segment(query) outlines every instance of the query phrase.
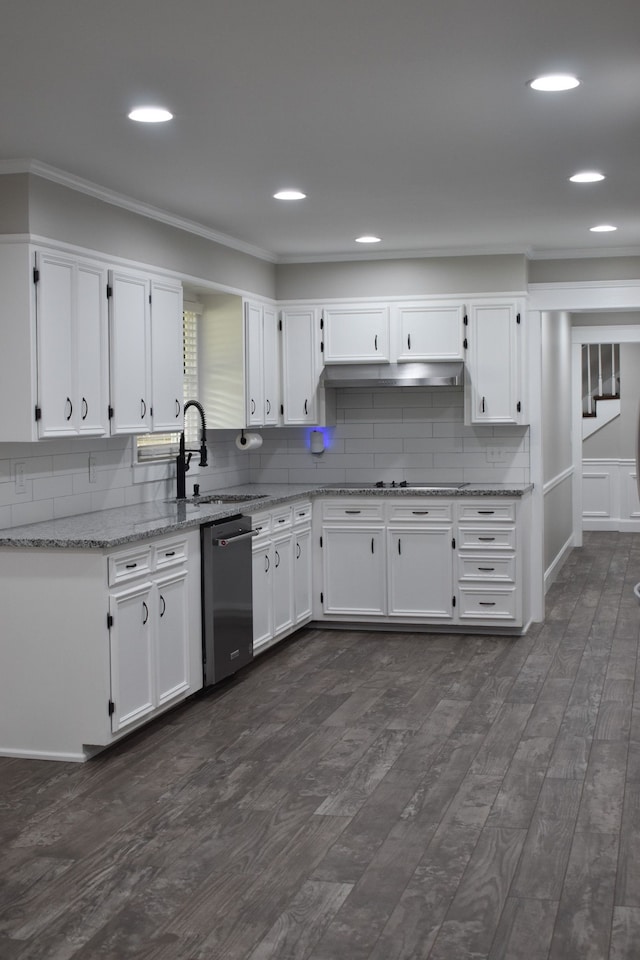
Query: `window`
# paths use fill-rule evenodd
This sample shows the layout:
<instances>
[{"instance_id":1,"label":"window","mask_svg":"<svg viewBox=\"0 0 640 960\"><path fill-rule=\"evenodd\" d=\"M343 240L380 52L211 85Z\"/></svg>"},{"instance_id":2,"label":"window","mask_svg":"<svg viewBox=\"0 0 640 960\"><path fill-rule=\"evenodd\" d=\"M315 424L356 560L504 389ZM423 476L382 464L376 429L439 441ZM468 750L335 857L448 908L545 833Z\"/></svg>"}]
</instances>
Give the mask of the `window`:
<instances>
[{"instance_id":1,"label":"window","mask_svg":"<svg viewBox=\"0 0 640 960\"><path fill-rule=\"evenodd\" d=\"M183 311L183 402L198 397L198 321L201 311L198 304L189 303L188 308ZM137 455L137 463L173 459L178 454L179 433L149 434L136 437ZM185 440L187 447L199 444L198 420L189 416L185 425Z\"/></svg>"}]
</instances>

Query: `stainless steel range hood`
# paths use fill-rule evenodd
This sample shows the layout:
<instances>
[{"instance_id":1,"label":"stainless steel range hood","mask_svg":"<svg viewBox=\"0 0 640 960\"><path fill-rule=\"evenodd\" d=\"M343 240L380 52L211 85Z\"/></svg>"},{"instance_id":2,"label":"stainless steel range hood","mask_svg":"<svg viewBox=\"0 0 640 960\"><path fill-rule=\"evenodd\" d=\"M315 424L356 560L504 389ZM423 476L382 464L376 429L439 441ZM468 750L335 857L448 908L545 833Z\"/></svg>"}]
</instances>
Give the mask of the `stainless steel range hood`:
<instances>
[{"instance_id":1,"label":"stainless steel range hood","mask_svg":"<svg viewBox=\"0 0 640 960\"><path fill-rule=\"evenodd\" d=\"M427 362L329 365L325 367L321 383L327 388L407 387L416 386L428 387L459 386L463 385L463 361L431 361Z\"/></svg>"}]
</instances>

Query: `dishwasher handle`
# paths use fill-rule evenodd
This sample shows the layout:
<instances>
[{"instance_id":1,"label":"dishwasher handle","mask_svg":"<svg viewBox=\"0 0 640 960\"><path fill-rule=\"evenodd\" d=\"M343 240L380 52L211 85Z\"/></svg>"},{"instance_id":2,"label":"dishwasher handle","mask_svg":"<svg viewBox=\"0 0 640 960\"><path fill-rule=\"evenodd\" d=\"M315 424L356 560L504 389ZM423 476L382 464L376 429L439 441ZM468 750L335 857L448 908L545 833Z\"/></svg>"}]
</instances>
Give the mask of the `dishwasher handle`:
<instances>
[{"instance_id":1,"label":"dishwasher handle","mask_svg":"<svg viewBox=\"0 0 640 960\"><path fill-rule=\"evenodd\" d=\"M212 538L211 542L213 546L222 547L232 545L240 541L251 539L259 535L259 530L251 530L249 531L221 538Z\"/></svg>"}]
</instances>

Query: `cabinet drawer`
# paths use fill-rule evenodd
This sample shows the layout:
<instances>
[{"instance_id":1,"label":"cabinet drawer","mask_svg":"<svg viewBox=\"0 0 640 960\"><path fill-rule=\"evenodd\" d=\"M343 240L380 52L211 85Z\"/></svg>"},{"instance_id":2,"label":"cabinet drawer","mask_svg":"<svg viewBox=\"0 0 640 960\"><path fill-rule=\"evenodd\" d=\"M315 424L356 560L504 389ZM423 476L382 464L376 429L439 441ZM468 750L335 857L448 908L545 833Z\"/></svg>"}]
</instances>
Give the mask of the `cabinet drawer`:
<instances>
[{"instance_id":1,"label":"cabinet drawer","mask_svg":"<svg viewBox=\"0 0 640 960\"><path fill-rule=\"evenodd\" d=\"M174 539L161 542L155 545L155 553L154 566L156 570L162 570L180 563L184 563L187 559L187 542L183 539L176 540Z\"/></svg>"},{"instance_id":2,"label":"cabinet drawer","mask_svg":"<svg viewBox=\"0 0 640 960\"><path fill-rule=\"evenodd\" d=\"M295 525L311 523L312 514L312 506L310 502L305 502L305 503L294 506L293 511Z\"/></svg>"},{"instance_id":3,"label":"cabinet drawer","mask_svg":"<svg viewBox=\"0 0 640 960\"><path fill-rule=\"evenodd\" d=\"M463 521L471 520L478 521L515 521L515 503L511 502L501 503L489 501L485 503L460 503L458 506L458 520Z\"/></svg>"},{"instance_id":4,"label":"cabinet drawer","mask_svg":"<svg viewBox=\"0 0 640 960\"><path fill-rule=\"evenodd\" d=\"M122 583L150 573L152 556L150 546L146 546L108 557L108 577L110 586Z\"/></svg>"},{"instance_id":5,"label":"cabinet drawer","mask_svg":"<svg viewBox=\"0 0 640 960\"><path fill-rule=\"evenodd\" d=\"M409 521L415 523L423 521L436 521L445 520L450 521L452 518L453 506L452 502L432 500L422 500L424 501L396 502L388 504L388 520L393 521Z\"/></svg>"},{"instance_id":6,"label":"cabinet drawer","mask_svg":"<svg viewBox=\"0 0 640 960\"><path fill-rule=\"evenodd\" d=\"M516 538L516 532L515 527L509 526L498 528L492 526L480 527L482 526L466 527L460 526L459 531L459 549L472 548L485 550L515 550Z\"/></svg>"},{"instance_id":7,"label":"cabinet drawer","mask_svg":"<svg viewBox=\"0 0 640 960\"><path fill-rule=\"evenodd\" d=\"M460 590L460 607L459 616L461 620L467 619L472 620L486 619L517 620L517 595L515 589L496 590L476 589L465 587Z\"/></svg>"},{"instance_id":8,"label":"cabinet drawer","mask_svg":"<svg viewBox=\"0 0 640 960\"><path fill-rule=\"evenodd\" d=\"M339 501L327 501L322 504L322 515L324 520L345 520L352 522L383 519L384 504L382 500L355 500L347 499Z\"/></svg>"},{"instance_id":9,"label":"cabinet drawer","mask_svg":"<svg viewBox=\"0 0 640 960\"><path fill-rule=\"evenodd\" d=\"M292 524L293 516L292 506L287 507L273 512L272 515L272 531L275 535L279 530L291 528Z\"/></svg>"},{"instance_id":10,"label":"cabinet drawer","mask_svg":"<svg viewBox=\"0 0 640 960\"><path fill-rule=\"evenodd\" d=\"M497 581L515 583L515 575L516 563L515 556L507 557L479 557L459 556L458 576L460 581Z\"/></svg>"},{"instance_id":11,"label":"cabinet drawer","mask_svg":"<svg viewBox=\"0 0 640 960\"><path fill-rule=\"evenodd\" d=\"M256 514L252 516L252 530L257 531L260 537L270 534L272 527L272 519L270 514Z\"/></svg>"}]
</instances>

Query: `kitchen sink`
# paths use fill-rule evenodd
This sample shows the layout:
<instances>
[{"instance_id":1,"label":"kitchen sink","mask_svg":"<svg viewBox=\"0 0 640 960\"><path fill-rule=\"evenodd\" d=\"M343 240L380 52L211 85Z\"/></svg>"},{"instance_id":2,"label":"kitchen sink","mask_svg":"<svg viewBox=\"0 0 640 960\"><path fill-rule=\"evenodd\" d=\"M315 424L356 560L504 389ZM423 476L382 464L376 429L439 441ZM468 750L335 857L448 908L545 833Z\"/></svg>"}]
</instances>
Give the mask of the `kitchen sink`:
<instances>
[{"instance_id":1,"label":"kitchen sink","mask_svg":"<svg viewBox=\"0 0 640 960\"><path fill-rule=\"evenodd\" d=\"M169 502L180 503L182 502L194 505L220 505L238 503L242 503L267 498L265 494L239 494L211 494L199 495L186 498L174 498Z\"/></svg>"}]
</instances>

